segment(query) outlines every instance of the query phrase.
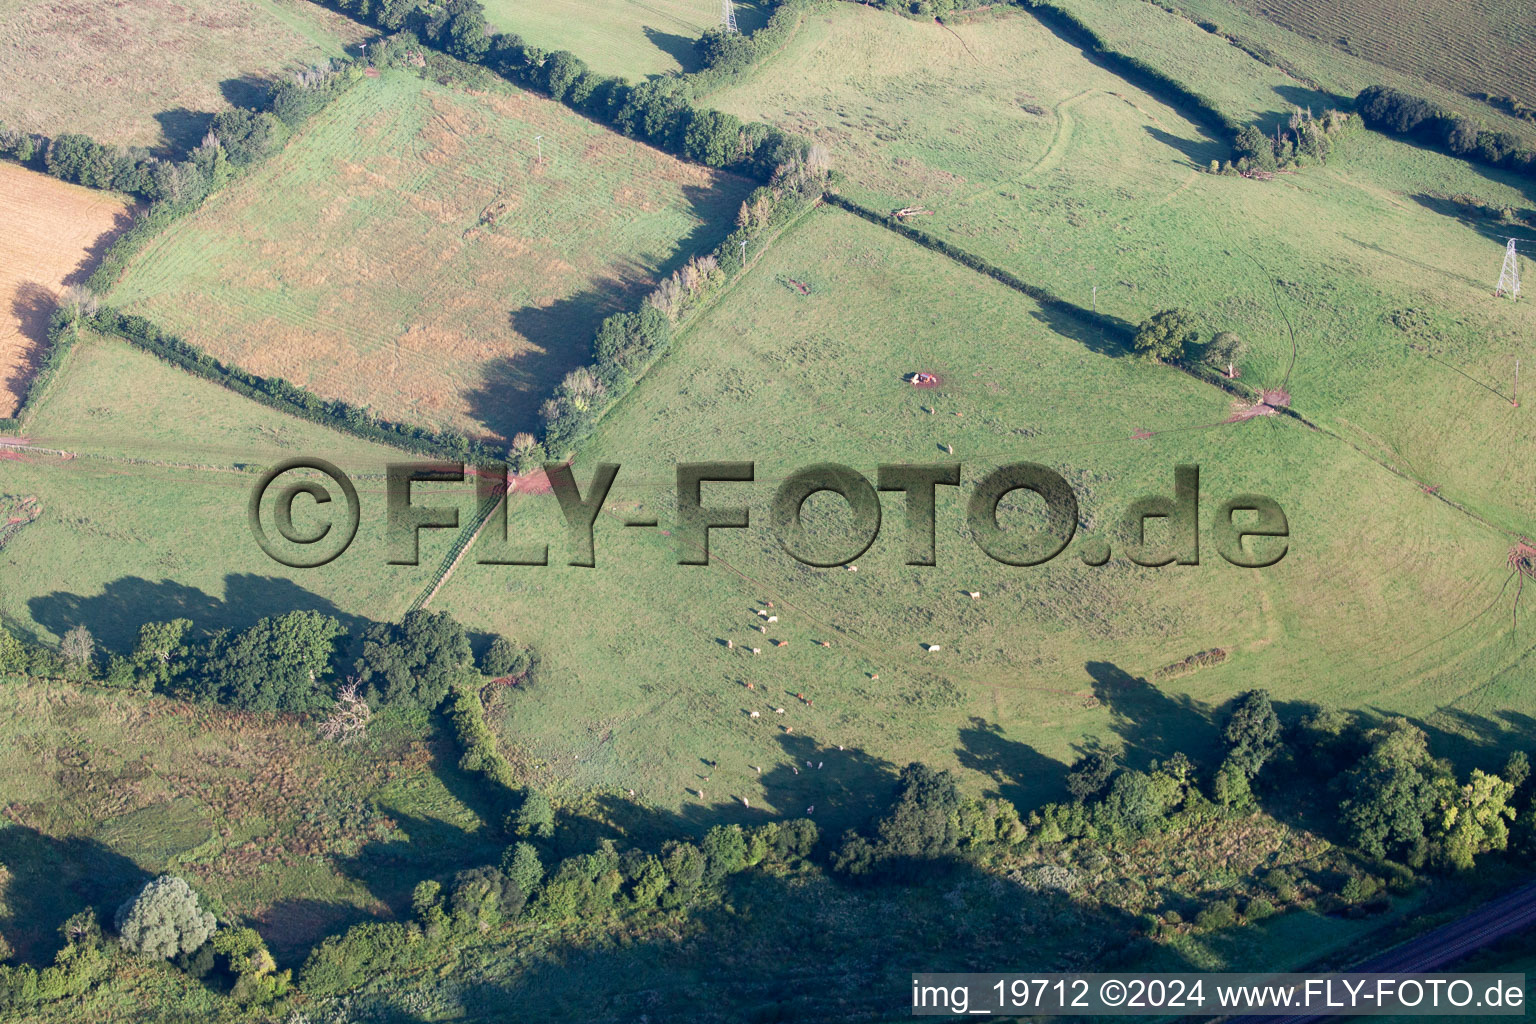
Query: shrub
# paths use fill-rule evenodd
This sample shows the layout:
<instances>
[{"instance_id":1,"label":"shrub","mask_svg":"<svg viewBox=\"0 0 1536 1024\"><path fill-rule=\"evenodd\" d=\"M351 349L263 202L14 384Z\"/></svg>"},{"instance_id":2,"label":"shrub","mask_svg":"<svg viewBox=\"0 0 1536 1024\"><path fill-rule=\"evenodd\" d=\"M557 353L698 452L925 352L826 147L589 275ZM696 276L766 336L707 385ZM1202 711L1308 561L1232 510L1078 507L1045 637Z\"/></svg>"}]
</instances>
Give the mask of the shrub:
<instances>
[{"instance_id":1,"label":"shrub","mask_svg":"<svg viewBox=\"0 0 1536 1024\"><path fill-rule=\"evenodd\" d=\"M515 822L515 831L518 836L545 839L552 837L554 833L554 813L552 804L546 794L532 789L525 798L516 815Z\"/></svg>"},{"instance_id":2,"label":"shrub","mask_svg":"<svg viewBox=\"0 0 1536 1024\"><path fill-rule=\"evenodd\" d=\"M1198 913L1195 920L1196 927L1203 931L1215 931L1230 927L1237 922L1236 900L1230 898L1213 902Z\"/></svg>"},{"instance_id":3,"label":"shrub","mask_svg":"<svg viewBox=\"0 0 1536 1024\"><path fill-rule=\"evenodd\" d=\"M532 893L543 878L544 870L537 849L530 843L520 840L504 853L502 863L502 871L525 893Z\"/></svg>"},{"instance_id":4,"label":"shrub","mask_svg":"<svg viewBox=\"0 0 1536 1024\"><path fill-rule=\"evenodd\" d=\"M482 658L481 669L483 674L498 678L521 676L527 672L532 660L530 651L514 643L505 637L499 636L494 639Z\"/></svg>"},{"instance_id":5,"label":"shrub","mask_svg":"<svg viewBox=\"0 0 1536 1024\"><path fill-rule=\"evenodd\" d=\"M174 876L163 875L145 885L134 898L121 905L116 916L115 925L124 947L145 957L165 959L196 950L213 935L216 925L214 915L202 909L197 895L184 880Z\"/></svg>"},{"instance_id":6,"label":"shrub","mask_svg":"<svg viewBox=\"0 0 1536 1024\"><path fill-rule=\"evenodd\" d=\"M1256 922L1272 916L1277 912L1276 906L1263 896L1257 896L1248 900L1243 911L1244 918L1251 922Z\"/></svg>"}]
</instances>

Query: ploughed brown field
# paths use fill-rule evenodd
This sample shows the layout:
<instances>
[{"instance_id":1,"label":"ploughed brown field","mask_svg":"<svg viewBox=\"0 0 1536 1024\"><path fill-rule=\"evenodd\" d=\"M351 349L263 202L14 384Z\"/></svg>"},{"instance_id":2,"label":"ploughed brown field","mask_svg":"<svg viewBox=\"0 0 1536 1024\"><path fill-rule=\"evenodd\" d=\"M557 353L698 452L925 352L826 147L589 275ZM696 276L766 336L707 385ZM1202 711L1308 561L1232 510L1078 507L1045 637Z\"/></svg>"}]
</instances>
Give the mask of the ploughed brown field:
<instances>
[{"instance_id":1,"label":"ploughed brown field","mask_svg":"<svg viewBox=\"0 0 1536 1024\"><path fill-rule=\"evenodd\" d=\"M0 164L0 238L0 416L14 416L43 352L48 321L61 289L83 280L102 251L131 221L131 208L117 195L70 184L12 164Z\"/></svg>"}]
</instances>

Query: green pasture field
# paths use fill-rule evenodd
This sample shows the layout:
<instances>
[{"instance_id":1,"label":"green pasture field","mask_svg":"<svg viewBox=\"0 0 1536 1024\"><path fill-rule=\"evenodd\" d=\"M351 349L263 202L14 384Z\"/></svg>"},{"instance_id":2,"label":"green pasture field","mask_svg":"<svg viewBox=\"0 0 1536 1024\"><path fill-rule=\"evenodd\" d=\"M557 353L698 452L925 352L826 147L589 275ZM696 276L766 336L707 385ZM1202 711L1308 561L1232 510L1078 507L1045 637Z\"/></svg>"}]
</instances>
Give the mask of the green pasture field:
<instances>
[{"instance_id":1,"label":"green pasture field","mask_svg":"<svg viewBox=\"0 0 1536 1024\"><path fill-rule=\"evenodd\" d=\"M1204 174L1197 169L1226 153L1181 116L1094 65L1025 15L945 29L840 6L806 22L792 42L745 83L710 97L720 108L812 133L828 145L849 197L883 213L912 205L930 209L910 223L1078 304L1136 324L1158 309L1184 305L1204 317L1210 332L1235 329L1250 343L1243 384L1288 389L1297 410L1424 485L1465 504L1515 536L1529 531L1536 504L1518 475L1507 472L1507 455L1536 441L1528 412L1510 405L1515 357L1531 358L1532 307L1492 298L1503 249L1498 221L1463 215L1451 198L1464 195L1497 209L1530 206L1514 179L1364 131L1343 137L1329 163L1263 182ZM975 102L990 108L989 120L962 119L958 133L926 111L969 108ZM940 60L958 47L957 33L977 60ZM848 57L853 48L882 58Z\"/></svg>"},{"instance_id":2,"label":"green pasture field","mask_svg":"<svg viewBox=\"0 0 1536 1024\"><path fill-rule=\"evenodd\" d=\"M556 103L504 85L476 94L426 82L402 71L360 81L312 120L282 152L173 225L136 257L110 299L249 370L286 379L399 420L500 438L537 426L537 408L563 374L588 360L591 336L604 315L635 305L660 277L728 233L750 181L689 164L594 125Z\"/></svg>"},{"instance_id":3,"label":"green pasture field","mask_svg":"<svg viewBox=\"0 0 1536 1024\"><path fill-rule=\"evenodd\" d=\"M622 76L632 81L697 70L694 42L702 33L720 23L719 0L598 0L594 5L567 0L546 0L536 4L491 0L485 4L487 20L495 30L516 33L527 43L548 50L571 50L599 74ZM768 0L753 0L735 5L739 29L749 33L766 20L772 8Z\"/></svg>"},{"instance_id":4,"label":"green pasture field","mask_svg":"<svg viewBox=\"0 0 1536 1024\"><path fill-rule=\"evenodd\" d=\"M142 146L177 155L200 142L213 115L234 105L255 106L265 86L290 71L300 70L334 57L358 54L358 45L374 33L307 0L137 0L131 3L72 4L63 0L17 0L0 10L0 121L12 129L45 134L85 133L102 142Z\"/></svg>"},{"instance_id":5,"label":"green pasture field","mask_svg":"<svg viewBox=\"0 0 1536 1024\"><path fill-rule=\"evenodd\" d=\"M1011 290L843 211L821 210L779 240L603 423L576 463L581 486L599 460L623 466L597 529L597 567L566 566L565 530L552 496L514 495L508 516L513 541L550 543L549 567L477 565L497 552L495 528L484 534L433 603L476 628L516 636L542 652L538 678L528 691L506 691L499 716L509 756L567 794L636 792L636 801L696 820L806 811L832 826L866 813L887 769L918 759L959 770L967 785L1028 803L1058 795L1062 765L1087 745L1125 746L1134 762L1210 747L1214 707L1247 687L1267 686L1279 701L1318 701L1416 714L1487 759L1520 735L1514 724L1435 712L1465 696L1504 684L1502 710L1529 706L1516 687L1530 627L1511 638L1503 536L1401 481L1339 441L1278 416L1231 423L1232 397L1173 370L1127 357ZM1047 567L1009 568L984 557L964 527L965 492L985 470L1020 459L1057 466L1078 492L1085 535L1121 543L1114 524L1136 496L1171 492L1175 464L1200 464L1205 516L1235 492L1269 493L1288 511L1291 552L1270 570L1235 569L1217 557L1206 534L1201 566L1140 569L1119 558L1093 569L1078 560L1080 541ZM967 488L939 490L937 567L906 567L900 497L887 495L884 532L852 571L799 566L765 527L772 490L789 471L822 461L844 462L873 477L876 463L964 462ZM714 534L711 567L676 565L673 463L711 460L755 460L756 484L705 485L706 504L750 504L755 528ZM1159 670L1214 647L1229 652L1223 663L1184 676ZM915 390L901 377L919 368L941 374L942 388ZM660 530L621 529L623 519L657 515ZM823 495L806 506L819 516L840 503ZM1007 500L1004 516L1028 519L1029 507ZM622 818L627 795L608 808Z\"/></svg>"},{"instance_id":6,"label":"green pasture field","mask_svg":"<svg viewBox=\"0 0 1536 1024\"><path fill-rule=\"evenodd\" d=\"M143 621L188 617L202 628L242 628L262 616L310 607L343 617L397 618L426 583L449 541L428 535L419 566L387 565L384 545L383 470L386 463L417 458L279 413L181 371L119 341L85 337L71 352L67 366L26 421L22 431L37 447L70 453L68 459L38 451L0 463L0 492L39 498L44 513L0 550L0 614L7 623L50 642L82 623L110 650L129 650ZM320 569L289 569L264 555L251 534L246 506L263 468L293 456L320 456L352 475L364 514L350 555ZM304 501L295 505L298 526L310 526Z\"/></svg>"},{"instance_id":7,"label":"green pasture field","mask_svg":"<svg viewBox=\"0 0 1536 1024\"><path fill-rule=\"evenodd\" d=\"M28 959L50 956L57 925L84 901L109 906L143 874L175 869L294 958L318 938L366 915L391 913L423 874L493 860L500 848L486 837L484 790L457 771L457 747L431 727L382 725L365 744L339 746L316 739L313 726L290 717L252 715L70 685L0 685L0 714L12 723L0 756L0 790L6 794L8 824L0 828L0 861L12 872L0 889L0 933ZM245 627L259 617L308 607L336 615L356 630L360 618L397 619L434 571L450 539L425 536L420 567L384 564L383 464L414 458L265 408L116 341L86 336L24 426L29 442L73 457L34 452L0 462L0 493L38 497L44 513L0 549L0 613L7 625L51 641L73 625L86 624L106 651L127 651L141 622L187 616L201 629ZM361 497L363 523L348 555L321 569L290 570L262 555L250 533L245 509L259 469L295 455L324 457L352 475ZM301 501L295 515L301 530L311 526ZM55 873L69 883L61 888L38 881Z\"/></svg>"}]
</instances>

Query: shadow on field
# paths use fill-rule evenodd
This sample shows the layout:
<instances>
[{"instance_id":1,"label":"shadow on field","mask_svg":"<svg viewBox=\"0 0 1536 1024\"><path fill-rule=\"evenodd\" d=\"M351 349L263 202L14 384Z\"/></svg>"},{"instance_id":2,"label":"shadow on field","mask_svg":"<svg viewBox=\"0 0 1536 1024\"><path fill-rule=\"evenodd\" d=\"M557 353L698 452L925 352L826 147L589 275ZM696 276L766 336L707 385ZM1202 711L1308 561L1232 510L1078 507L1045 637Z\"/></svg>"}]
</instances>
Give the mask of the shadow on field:
<instances>
[{"instance_id":1,"label":"shadow on field","mask_svg":"<svg viewBox=\"0 0 1536 1024\"><path fill-rule=\"evenodd\" d=\"M20 960L40 967L48 965L65 941L60 929L70 916L88 907L95 909L103 922L110 924L117 907L136 892L151 876L132 861L93 839L79 837L53 838L23 825L0 824L0 861L9 876L0 892L5 917L0 917L0 934L11 944Z\"/></svg>"},{"instance_id":2,"label":"shadow on field","mask_svg":"<svg viewBox=\"0 0 1536 1024\"><path fill-rule=\"evenodd\" d=\"M1026 743L1006 738L1004 728L973 715L968 726L959 730L960 746L955 751L960 767L984 775L993 781L995 787L986 795L999 797L1022 809L1067 799L1068 794L1064 784L1066 766L1041 754Z\"/></svg>"},{"instance_id":3,"label":"shadow on field","mask_svg":"<svg viewBox=\"0 0 1536 1024\"><path fill-rule=\"evenodd\" d=\"M1116 358L1132 354L1131 343L1137 328L1128 322L1106 314L1096 314L1080 307L1070 309L1052 304L1040 306L1029 314L1057 334L1077 342L1096 354Z\"/></svg>"},{"instance_id":4,"label":"shadow on field","mask_svg":"<svg viewBox=\"0 0 1536 1024\"><path fill-rule=\"evenodd\" d=\"M76 266L62 281L65 286L84 284L113 243L132 226L134 218L140 207L135 202L127 209L116 214L111 226L94 240L87 248Z\"/></svg>"},{"instance_id":5,"label":"shadow on field","mask_svg":"<svg viewBox=\"0 0 1536 1024\"><path fill-rule=\"evenodd\" d=\"M376 918L357 906L307 898L286 898L274 902L250 923L260 934L279 963L296 966L303 963L313 948L328 935L343 932L354 925Z\"/></svg>"},{"instance_id":6,"label":"shadow on field","mask_svg":"<svg viewBox=\"0 0 1536 1024\"><path fill-rule=\"evenodd\" d=\"M219 83L219 89L225 100L234 106L252 109L265 109L272 91L273 84L271 80L260 76L247 74L237 77L226 79Z\"/></svg>"},{"instance_id":7,"label":"shadow on field","mask_svg":"<svg viewBox=\"0 0 1536 1024\"><path fill-rule=\"evenodd\" d=\"M665 32L646 26L642 30L647 40L678 63L684 74L691 74L699 69L699 61L694 38L678 34Z\"/></svg>"},{"instance_id":8,"label":"shadow on field","mask_svg":"<svg viewBox=\"0 0 1536 1024\"><path fill-rule=\"evenodd\" d=\"M184 107L177 107L154 114L154 118L158 122L163 143L153 149L154 155L167 159L181 159L201 142L209 130L214 116L214 112L190 110Z\"/></svg>"},{"instance_id":9,"label":"shadow on field","mask_svg":"<svg viewBox=\"0 0 1536 1024\"><path fill-rule=\"evenodd\" d=\"M1497 212L1468 197L1459 197L1467 201L1459 201L1450 197L1420 193L1410 196L1415 202L1434 213L1452 218L1503 248L1509 236L1536 237L1536 210L1513 211L1517 222L1506 223L1499 219Z\"/></svg>"},{"instance_id":10,"label":"shadow on field","mask_svg":"<svg viewBox=\"0 0 1536 1024\"><path fill-rule=\"evenodd\" d=\"M1227 149L1208 140L1186 139L1150 125L1143 125L1144 131L1156 141L1173 149L1184 156L1189 165L1198 169L1204 168L1213 160L1219 161L1227 157Z\"/></svg>"},{"instance_id":11,"label":"shadow on field","mask_svg":"<svg viewBox=\"0 0 1536 1024\"><path fill-rule=\"evenodd\" d=\"M479 384L465 395L469 413L492 435L506 441L519 431L537 432L542 422L538 409L568 372L593 361L592 341L603 320L612 314L637 308L642 298L696 254L709 252L733 230L736 208L723 200L719 189L688 185L681 189L687 210L696 226L676 242L669 255L652 266L627 259L605 267L583 290L544 305L525 306L508 312L508 326L531 346L515 356L496 356L482 365Z\"/></svg>"},{"instance_id":12,"label":"shadow on field","mask_svg":"<svg viewBox=\"0 0 1536 1024\"><path fill-rule=\"evenodd\" d=\"M623 845L657 846L668 839L701 837L710 827L721 824L753 825L784 818L810 817L826 832L861 824L888 805L895 794L900 766L859 749L841 748L804 735L781 732L777 739L789 763L769 766L713 760L713 767L700 762L699 782L690 785L684 806L677 811L647 805L644 791L632 799L622 794L597 794L588 812L562 815L552 847L562 856L587 851L606 838Z\"/></svg>"},{"instance_id":13,"label":"shadow on field","mask_svg":"<svg viewBox=\"0 0 1536 1024\"><path fill-rule=\"evenodd\" d=\"M23 355L11 372L0 381L0 403L14 395L17 402L26 394L44 353L49 319L57 305L52 290L38 283L27 281L17 286L12 299L10 312L18 323L20 334L25 341Z\"/></svg>"},{"instance_id":14,"label":"shadow on field","mask_svg":"<svg viewBox=\"0 0 1536 1024\"><path fill-rule=\"evenodd\" d=\"M1320 117L1329 109L1348 111L1354 107L1354 97L1341 95L1322 90L1290 85L1274 86L1274 92L1284 101L1288 108L1261 119L1258 123L1268 134L1272 134L1277 126L1288 124L1289 118L1296 108L1307 110Z\"/></svg>"},{"instance_id":15,"label":"shadow on field","mask_svg":"<svg viewBox=\"0 0 1536 1024\"><path fill-rule=\"evenodd\" d=\"M1092 681L1093 694L1111 711L1113 729L1121 738L1125 748L1120 761L1128 767L1144 771L1153 760L1163 761L1180 751L1201 764L1219 760L1218 717L1209 706L1199 704L1186 696L1165 693L1144 678L1132 676L1110 662L1089 662L1084 667Z\"/></svg>"},{"instance_id":16,"label":"shadow on field","mask_svg":"<svg viewBox=\"0 0 1536 1024\"><path fill-rule=\"evenodd\" d=\"M90 597L57 591L27 600L32 618L59 637L76 625L86 625L100 645L125 653L132 649L141 626L147 622L189 618L197 630L243 629L261 618L297 610L312 610L337 618L348 631L355 633L366 623L287 579L249 574L227 574L223 599L171 580L152 581L139 577L122 577L106 585L101 594Z\"/></svg>"}]
</instances>

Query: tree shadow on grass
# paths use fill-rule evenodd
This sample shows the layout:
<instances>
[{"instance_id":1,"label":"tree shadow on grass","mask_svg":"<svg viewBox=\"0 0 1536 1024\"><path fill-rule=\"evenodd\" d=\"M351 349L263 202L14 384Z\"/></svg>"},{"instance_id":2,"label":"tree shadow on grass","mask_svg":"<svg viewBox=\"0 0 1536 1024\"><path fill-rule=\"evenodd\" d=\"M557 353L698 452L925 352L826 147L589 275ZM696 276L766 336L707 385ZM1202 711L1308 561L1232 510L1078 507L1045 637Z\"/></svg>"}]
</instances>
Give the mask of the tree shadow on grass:
<instances>
[{"instance_id":1,"label":"tree shadow on grass","mask_svg":"<svg viewBox=\"0 0 1536 1024\"><path fill-rule=\"evenodd\" d=\"M20 334L23 340L21 358L0 382L0 409L9 414L10 399L6 395L13 396L18 404L22 396L26 395L44 355L49 321L56 306L56 298L52 290L36 282L27 281L18 285L12 297L10 313L18 323Z\"/></svg>"},{"instance_id":2,"label":"tree shadow on grass","mask_svg":"<svg viewBox=\"0 0 1536 1024\"><path fill-rule=\"evenodd\" d=\"M684 186L681 192L696 226L673 245L668 255L652 265L626 258L604 267L579 291L543 305L522 307L508 312L508 327L531 346L519 354L494 356L480 368L479 381L466 396L469 414L484 426L488 435L507 442L519 431L537 433L542 425L539 408L567 373L594 360L591 344L602 321L615 313L637 309L643 297L695 255L712 251L733 229L738 192L744 194L748 183L734 175L722 175L722 180L736 185L727 192L717 187Z\"/></svg>"},{"instance_id":3,"label":"tree shadow on grass","mask_svg":"<svg viewBox=\"0 0 1536 1024\"><path fill-rule=\"evenodd\" d=\"M303 963L313 948L329 935L342 932L354 925L372 919L373 915L361 908L343 903L307 898L283 898L271 904L250 922L262 937L278 962L283 965L296 967Z\"/></svg>"},{"instance_id":4,"label":"tree shadow on grass","mask_svg":"<svg viewBox=\"0 0 1536 1024\"><path fill-rule=\"evenodd\" d=\"M1181 751L1200 764L1219 760L1219 736L1214 709L1200 704L1186 696L1164 692L1144 678L1132 676L1110 662L1087 662L1085 669L1092 680L1093 693L1111 712L1113 729L1125 744L1121 761L1128 767L1144 771L1152 760L1162 761Z\"/></svg>"},{"instance_id":5,"label":"tree shadow on grass","mask_svg":"<svg viewBox=\"0 0 1536 1024\"><path fill-rule=\"evenodd\" d=\"M18 959L36 966L47 966L64 943L60 928L70 916L88 907L94 909L105 924L109 925L118 906L136 892L151 876L134 862L93 839L74 836L59 839L20 825L0 823L0 862L10 876L0 893L4 900L5 916L0 918L0 932L15 950Z\"/></svg>"},{"instance_id":6,"label":"tree shadow on grass","mask_svg":"<svg viewBox=\"0 0 1536 1024\"><path fill-rule=\"evenodd\" d=\"M1478 200L1459 201L1450 197L1421 193L1410 196L1416 203L1433 212L1456 220L1502 248L1509 236L1536 238L1536 210L1516 211L1516 217L1524 223L1505 223Z\"/></svg>"},{"instance_id":7,"label":"tree shadow on grass","mask_svg":"<svg viewBox=\"0 0 1536 1024\"><path fill-rule=\"evenodd\" d=\"M130 650L137 639L139 629L145 622L189 618L197 630L243 629L263 617L310 609L337 618L350 633L359 630L365 621L342 611L327 599L314 594L287 579L242 573L225 576L225 596L221 599L199 589L167 579L156 582L139 577L122 577L107 584L99 595L86 596L57 591L27 600L32 619L60 637L75 625L86 625L101 646L123 652Z\"/></svg>"},{"instance_id":8,"label":"tree shadow on grass","mask_svg":"<svg viewBox=\"0 0 1536 1024\"><path fill-rule=\"evenodd\" d=\"M960 747L955 751L960 767L986 776L995 784L988 795L1000 797L1023 810L1046 803L1065 800L1068 796L1064 783L1066 766L1039 753L1027 744L1006 738L1003 727L972 715L969 726L959 729Z\"/></svg>"},{"instance_id":9,"label":"tree shadow on grass","mask_svg":"<svg viewBox=\"0 0 1536 1024\"><path fill-rule=\"evenodd\" d=\"M113 243L131 227L140 208L136 203L115 215L112 225L90 243L76 266L62 281L65 286L84 284Z\"/></svg>"},{"instance_id":10,"label":"tree shadow on grass","mask_svg":"<svg viewBox=\"0 0 1536 1024\"><path fill-rule=\"evenodd\" d=\"M1187 139L1160 129L1150 125L1144 125L1144 131L1156 141L1175 150L1183 156L1191 167L1203 169L1214 160L1219 161L1227 158L1230 154L1226 147L1207 140Z\"/></svg>"},{"instance_id":11,"label":"tree shadow on grass","mask_svg":"<svg viewBox=\"0 0 1536 1024\"><path fill-rule=\"evenodd\" d=\"M159 123L162 142L152 150L155 156L174 160L181 159L200 143L210 129L214 116L214 112L189 110L183 106L155 113L154 118Z\"/></svg>"},{"instance_id":12,"label":"tree shadow on grass","mask_svg":"<svg viewBox=\"0 0 1536 1024\"><path fill-rule=\"evenodd\" d=\"M1138 921L1121 911L1079 902L1064 893L1032 890L958 860L924 861L912 882L853 886L806 867L751 869L727 878L722 896L690 911L687 927L662 927L660 918L627 930L624 941L558 942L537 950L511 935L498 941L508 955L486 950L484 964L500 959L497 981L452 982L452 998L472 1020L510 1005L538 1006L541 1020L592 1023L642 1020L741 1021L887 1021L909 1013L913 972L956 972L1007 969L1019 971L1106 970L1137 965L1151 952ZM364 998L384 1006L422 996L394 991ZM1171 970L1189 968L1177 954L1158 948ZM823 829L822 854L837 844L836 836Z\"/></svg>"},{"instance_id":13,"label":"tree shadow on grass","mask_svg":"<svg viewBox=\"0 0 1536 1024\"><path fill-rule=\"evenodd\" d=\"M1064 308L1068 305L1041 304L1030 316L1043 324L1053 332L1081 344L1091 352L1113 358L1132 354L1131 342L1135 333L1135 325L1104 313L1095 313L1084 307Z\"/></svg>"},{"instance_id":14,"label":"tree shadow on grass","mask_svg":"<svg viewBox=\"0 0 1536 1024\"><path fill-rule=\"evenodd\" d=\"M645 25L642 30L647 40L678 63L684 74L691 74L700 68L695 38L674 33L661 31Z\"/></svg>"}]
</instances>

